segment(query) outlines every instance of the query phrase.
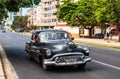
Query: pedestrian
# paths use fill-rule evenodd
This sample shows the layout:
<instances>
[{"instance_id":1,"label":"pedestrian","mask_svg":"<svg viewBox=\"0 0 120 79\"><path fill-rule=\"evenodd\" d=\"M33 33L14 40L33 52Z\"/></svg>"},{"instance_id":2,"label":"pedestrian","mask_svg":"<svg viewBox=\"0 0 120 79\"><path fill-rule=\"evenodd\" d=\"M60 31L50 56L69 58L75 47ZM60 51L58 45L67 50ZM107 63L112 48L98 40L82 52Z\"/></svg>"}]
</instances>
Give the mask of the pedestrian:
<instances>
[{"instance_id":1,"label":"pedestrian","mask_svg":"<svg viewBox=\"0 0 120 79\"><path fill-rule=\"evenodd\" d=\"M113 34L111 33L109 33L110 40L112 40L112 38Z\"/></svg>"},{"instance_id":2,"label":"pedestrian","mask_svg":"<svg viewBox=\"0 0 120 79\"><path fill-rule=\"evenodd\" d=\"M104 38L104 40L109 40L109 33L107 32Z\"/></svg>"},{"instance_id":3,"label":"pedestrian","mask_svg":"<svg viewBox=\"0 0 120 79\"><path fill-rule=\"evenodd\" d=\"M38 45L40 41L39 34L36 34L33 38L32 43L36 45Z\"/></svg>"},{"instance_id":4,"label":"pedestrian","mask_svg":"<svg viewBox=\"0 0 120 79\"><path fill-rule=\"evenodd\" d=\"M107 31L107 40L109 40L109 33Z\"/></svg>"},{"instance_id":5,"label":"pedestrian","mask_svg":"<svg viewBox=\"0 0 120 79\"><path fill-rule=\"evenodd\" d=\"M34 31L33 29L31 32L32 36L34 32Z\"/></svg>"}]
</instances>

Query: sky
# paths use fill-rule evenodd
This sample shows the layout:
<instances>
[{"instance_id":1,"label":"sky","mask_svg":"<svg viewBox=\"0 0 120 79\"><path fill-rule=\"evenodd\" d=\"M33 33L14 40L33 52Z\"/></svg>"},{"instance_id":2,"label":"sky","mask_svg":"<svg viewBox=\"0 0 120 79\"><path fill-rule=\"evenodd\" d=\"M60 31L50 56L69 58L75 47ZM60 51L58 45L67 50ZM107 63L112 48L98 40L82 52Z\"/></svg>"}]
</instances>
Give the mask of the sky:
<instances>
[{"instance_id":1,"label":"sky","mask_svg":"<svg viewBox=\"0 0 120 79\"><path fill-rule=\"evenodd\" d=\"M27 11L31 8L22 8L22 16L24 16L28 14Z\"/></svg>"}]
</instances>

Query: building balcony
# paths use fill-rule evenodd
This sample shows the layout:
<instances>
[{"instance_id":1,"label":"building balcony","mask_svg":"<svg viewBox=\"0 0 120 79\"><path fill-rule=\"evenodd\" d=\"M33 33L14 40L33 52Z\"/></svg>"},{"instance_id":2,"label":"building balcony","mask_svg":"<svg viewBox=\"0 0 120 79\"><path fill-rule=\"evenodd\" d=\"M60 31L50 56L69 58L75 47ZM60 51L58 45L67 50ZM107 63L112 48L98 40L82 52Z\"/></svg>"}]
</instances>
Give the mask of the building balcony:
<instances>
[{"instance_id":1,"label":"building balcony","mask_svg":"<svg viewBox=\"0 0 120 79\"><path fill-rule=\"evenodd\" d=\"M51 1L53 0L41 0L41 2L46 2Z\"/></svg>"},{"instance_id":2,"label":"building balcony","mask_svg":"<svg viewBox=\"0 0 120 79\"><path fill-rule=\"evenodd\" d=\"M51 3L53 4L51 5L60 5L60 1L55 1Z\"/></svg>"},{"instance_id":3,"label":"building balcony","mask_svg":"<svg viewBox=\"0 0 120 79\"><path fill-rule=\"evenodd\" d=\"M56 22L51 22L49 23L40 23L40 26L56 26Z\"/></svg>"}]
</instances>

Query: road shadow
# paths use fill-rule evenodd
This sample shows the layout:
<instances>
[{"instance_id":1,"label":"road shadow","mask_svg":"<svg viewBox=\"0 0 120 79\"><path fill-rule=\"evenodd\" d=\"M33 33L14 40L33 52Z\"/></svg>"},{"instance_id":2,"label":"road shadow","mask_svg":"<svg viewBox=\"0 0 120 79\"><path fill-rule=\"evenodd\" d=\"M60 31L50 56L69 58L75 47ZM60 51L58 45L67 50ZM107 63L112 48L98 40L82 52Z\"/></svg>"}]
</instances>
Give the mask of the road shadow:
<instances>
[{"instance_id":1,"label":"road shadow","mask_svg":"<svg viewBox=\"0 0 120 79\"><path fill-rule=\"evenodd\" d=\"M58 73L83 73L90 72L88 73L92 72L96 72L106 69L102 67L94 62L90 61L92 62L87 63L86 67L83 69L79 68L75 66L68 66L58 67L54 67L51 71L47 71L47 72Z\"/></svg>"}]
</instances>

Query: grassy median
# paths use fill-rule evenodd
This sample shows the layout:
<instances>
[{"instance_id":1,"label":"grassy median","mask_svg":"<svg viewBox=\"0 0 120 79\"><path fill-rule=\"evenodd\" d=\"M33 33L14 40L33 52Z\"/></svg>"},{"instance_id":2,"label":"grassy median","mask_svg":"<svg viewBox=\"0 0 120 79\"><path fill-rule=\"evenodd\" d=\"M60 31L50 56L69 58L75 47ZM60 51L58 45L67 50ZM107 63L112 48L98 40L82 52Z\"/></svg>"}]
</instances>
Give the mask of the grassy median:
<instances>
[{"instance_id":1,"label":"grassy median","mask_svg":"<svg viewBox=\"0 0 120 79\"><path fill-rule=\"evenodd\" d=\"M77 44L83 45L92 46L102 47L109 48L120 49L120 46L112 46L100 44L92 43L85 42L77 41L73 41Z\"/></svg>"}]
</instances>

